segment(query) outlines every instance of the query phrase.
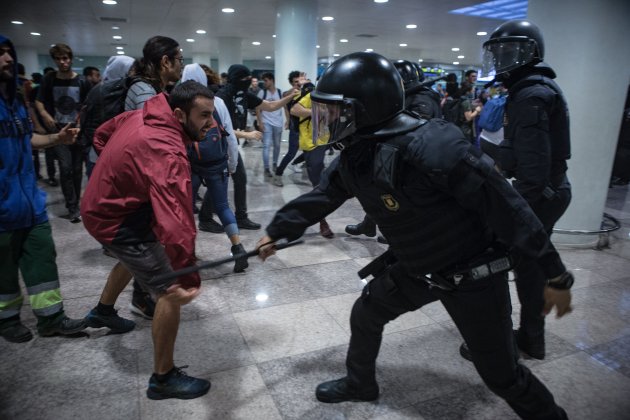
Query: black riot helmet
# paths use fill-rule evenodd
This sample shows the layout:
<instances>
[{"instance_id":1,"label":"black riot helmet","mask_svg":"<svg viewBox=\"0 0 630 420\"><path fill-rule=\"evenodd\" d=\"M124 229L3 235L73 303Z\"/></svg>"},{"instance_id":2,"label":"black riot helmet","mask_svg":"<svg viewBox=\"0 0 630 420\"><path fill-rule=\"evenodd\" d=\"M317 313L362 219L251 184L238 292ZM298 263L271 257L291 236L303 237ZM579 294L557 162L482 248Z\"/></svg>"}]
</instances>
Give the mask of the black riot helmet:
<instances>
[{"instance_id":1,"label":"black riot helmet","mask_svg":"<svg viewBox=\"0 0 630 420\"><path fill-rule=\"evenodd\" d=\"M409 131L418 126L418 120L403 113L404 105L404 92L402 78L392 63L384 57L375 53L356 52L338 59L323 73L315 89L311 94L312 108L313 141L317 145L338 142L356 133L359 138L370 138L384 136Z\"/></svg>"},{"instance_id":2,"label":"black riot helmet","mask_svg":"<svg viewBox=\"0 0 630 420\"><path fill-rule=\"evenodd\" d=\"M418 80L419 82L423 82L425 79L425 77L422 68L419 63L413 62L412 64L416 69L418 76Z\"/></svg>"},{"instance_id":3,"label":"black riot helmet","mask_svg":"<svg viewBox=\"0 0 630 420\"><path fill-rule=\"evenodd\" d=\"M419 82L418 74L416 69L414 65L410 62L406 60L399 60L393 64L400 74L402 78L404 84L404 88L407 89L415 84Z\"/></svg>"},{"instance_id":4,"label":"black riot helmet","mask_svg":"<svg viewBox=\"0 0 630 420\"><path fill-rule=\"evenodd\" d=\"M510 72L526 66L532 66L544 60L544 41L540 29L533 23L527 20L510 20L501 25L491 34L490 39L483 44L484 55L483 60L483 72L487 75L495 74L499 80L508 77Z\"/></svg>"}]
</instances>

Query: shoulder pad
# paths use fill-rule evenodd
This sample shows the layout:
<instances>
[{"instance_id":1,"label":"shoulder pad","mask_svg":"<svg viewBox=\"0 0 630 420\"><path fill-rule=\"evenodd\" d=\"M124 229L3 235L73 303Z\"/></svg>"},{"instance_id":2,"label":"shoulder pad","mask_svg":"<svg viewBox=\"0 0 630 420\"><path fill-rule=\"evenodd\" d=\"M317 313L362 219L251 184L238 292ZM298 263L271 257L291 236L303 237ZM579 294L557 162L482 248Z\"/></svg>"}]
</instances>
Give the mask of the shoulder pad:
<instances>
[{"instance_id":1,"label":"shoulder pad","mask_svg":"<svg viewBox=\"0 0 630 420\"><path fill-rule=\"evenodd\" d=\"M411 133L415 137L408 145L406 152L405 160L429 173L434 172L448 172L464 157L470 147L470 143L464 136L461 130L453 124L441 119L432 119L419 129Z\"/></svg>"}]
</instances>

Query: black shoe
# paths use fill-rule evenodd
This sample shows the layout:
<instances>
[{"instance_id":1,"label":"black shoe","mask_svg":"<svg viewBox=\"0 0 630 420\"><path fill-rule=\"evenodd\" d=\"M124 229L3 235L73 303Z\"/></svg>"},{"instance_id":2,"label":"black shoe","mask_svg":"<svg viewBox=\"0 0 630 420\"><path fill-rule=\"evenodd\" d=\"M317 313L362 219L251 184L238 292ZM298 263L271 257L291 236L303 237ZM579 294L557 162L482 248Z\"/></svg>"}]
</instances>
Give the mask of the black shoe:
<instances>
[{"instance_id":1,"label":"black shoe","mask_svg":"<svg viewBox=\"0 0 630 420\"><path fill-rule=\"evenodd\" d=\"M247 256L242 257L244 258L236 258L233 272L238 273L243 272L248 266ZM232 256L236 257L242 254L247 254L242 244L238 244L231 247L231 252Z\"/></svg>"},{"instance_id":2,"label":"black shoe","mask_svg":"<svg viewBox=\"0 0 630 420\"><path fill-rule=\"evenodd\" d=\"M71 319L64 315L64 316L60 318L53 324L45 328L39 329L38 332L39 335L45 337L51 336L59 334L64 335L68 335L75 334L83 330L87 327L86 321L83 319Z\"/></svg>"},{"instance_id":3,"label":"black shoe","mask_svg":"<svg viewBox=\"0 0 630 420\"><path fill-rule=\"evenodd\" d=\"M383 244L388 244L388 243L387 239L383 236L382 235L378 235L377 238L377 242Z\"/></svg>"},{"instance_id":4,"label":"black shoe","mask_svg":"<svg viewBox=\"0 0 630 420\"><path fill-rule=\"evenodd\" d=\"M520 329L518 330L514 330L514 333L517 345L520 351L521 351L530 357L539 360L543 360L545 357L545 346L544 333L534 338L526 336Z\"/></svg>"},{"instance_id":5,"label":"black shoe","mask_svg":"<svg viewBox=\"0 0 630 420\"><path fill-rule=\"evenodd\" d=\"M269 178L273 178L273 175L269 169L265 169L264 172L265 177Z\"/></svg>"},{"instance_id":6,"label":"black shoe","mask_svg":"<svg viewBox=\"0 0 630 420\"><path fill-rule=\"evenodd\" d=\"M470 361L472 361L472 357L466 343L465 342L460 345L459 352L461 356L462 357L467 360Z\"/></svg>"},{"instance_id":7,"label":"black shoe","mask_svg":"<svg viewBox=\"0 0 630 420\"><path fill-rule=\"evenodd\" d=\"M155 307L155 303L151 297L149 293L142 293L134 292L132 296L132 300L130 305L130 309L133 314L140 316L146 319L152 320L154 315Z\"/></svg>"},{"instance_id":8,"label":"black shoe","mask_svg":"<svg viewBox=\"0 0 630 420\"><path fill-rule=\"evenodd\" d=\"M368 226L363 222L355 225L347 225L345 229L346 233L356 236L359 235L365 235L369 237L373 237L376 236L376 227L373 223L371 226Z\"/></svg>"},{"instance_id":9,"label":"black shoe","mask_svg":"<svg viewBox=\"0 0 630 420\"><path fill-rule=\"evenodd\" d=\"M372 401L377 399L379 395L379 390L378 385L375 384L374 386L360 390L350 384L347 377L322 383L317 386L316 393L316 397L319 401L327 403L337 403L347 401Z\"/></svg>"},{"instance_id":10,"label":"black shoe","mask_svg":"<svg viewBox=\"0 0 630 420\"><path fill-rule=\"evenodd\" d=\"M54 178L49 178L47 181L48 185L54 187L58 186L59 185L58 181Z\"/></svg>"},{"instance_id":11,"label":"black shoe","mask_svg":"<svg viewBox=\"0 0 630 420\"><path fill-rule=\"evenodd\" d=\"M182 366L181 368L175 367L168 374L168 378L162 382L158 380L156 374L152 375L149 381L149 385L147 391L147 398L155 400L159 400L171 398L184 399L193 399L205 395L209 390L211 386L210 382L206 380L192 377L187 375L182 369L188 366Z\"/></svg>"},{"instance_id":12,"label":"black shoe","mask_svg":"<svg viewBox=\"0 0 630 420\"><path fill-rule=\"evenodd\" d=\"M79 211L78 209L76 210L71 210L69 214L69 218L70 222L75 224L81 222L81 216Z\"/></svg>"},{"instance_id":13,"label":"black shoe","mask_svg":"<svg viewBox=\"0 0 630 420\"><path fill-rule=\"evenodd\" d=\"M217 233L224 233L224 227L213 219L212 219L208 221L199 221L198 228L199 226L199 230L206 232Z\"/></svg>"},{"instance_id":14,"label":"black shoe","mask_svg":"<svg viewBox=\"0 0 630 420\"><path fill-rule=\"evenodd\" d=\"M9 342L18 343L30 341L33 337L31 331L21 323L19 319L12 321L8 321L4 322L2 326L0 326L0 335Z\"/></svg>"},{"instance_id":15,"label":"black shoe","mask_svg":"<svg viewBox=\"0 0 630 420\"><path fill-rule=\"evenodd\" d=\"M241 229L253 230L257 230L261 228L261 224L253 222L247 218L237 220L237 226Z\"/></svg>"},{"instance_id":16,"label":"black shoe","mask_svg":"<svg viewBox=\"0 0 630 420\"><path fill-rule=\"evenodd\" d=\"M99 328L106 327L110 329L111 333L125 333L134 329L136 324L133 321L125 319L117 315L117 310L111 315L101 315L95 307L88 314L85 319L87 326L94 328Z\"/></svg>"}]
</instances>

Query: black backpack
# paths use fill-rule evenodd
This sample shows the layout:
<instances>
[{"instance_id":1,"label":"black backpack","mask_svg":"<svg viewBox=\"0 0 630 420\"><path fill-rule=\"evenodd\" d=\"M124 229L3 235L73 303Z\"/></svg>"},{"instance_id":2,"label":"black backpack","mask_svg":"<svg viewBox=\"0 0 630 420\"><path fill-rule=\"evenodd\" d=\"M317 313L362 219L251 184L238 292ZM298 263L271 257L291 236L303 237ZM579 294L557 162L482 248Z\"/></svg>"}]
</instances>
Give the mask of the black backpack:
<instances>
[{"instance_id":1,"label":"black backpack","mask_svg":"<svg viewBox=\"0 0 630 420\"><path fill-rule=\"evenodd\" d=\"M228 134L224 127L216 109L213 114L214 123L202 140L198 142L194 142L187 147L188 156L192 166L193 172L197 169L204 170L215 170L222 171L227 166L228 154L228 145L227 138Z\"/></svg>"},{"instance_id":2,"label":"black backpack","mask_svg":"<svg viewBox=\"0 0 630 420\"><path fill-rule=\"evenodd\" d=\"M444 103L444 105L442 109L443 117L446 121L453 123L458 126L460 126L462 119L463 112L462 109L462 101L461 97L456 99L448 100Z\"/></svg>"},{"instance_id":3,"label":"black backpack","mask_svg":"<svg viewBox=\"0 0 630 420\"><path fill-rule=\"evenodd\" d=\"M78 142L84 146L91 146L93 142L93 137L96 130L100 125L112 118L124 112L127 93L131 86L140 79L129 76L100 83L92 88L88 94L81 113L81 135Z\"/></svg>"},{"instance_id":4,"label":"black backpack","mask_svg":"<svg viewBox=\"0 0 630 420\"><path fill-rule=\"evenodd\" d=\"M261 99L265 100L266 99L268 90L267 89L263 89L263 98ZM278 88L275 89L278 91L279 98L282 99L282 91Z\"/></svg>"}]
</instances>

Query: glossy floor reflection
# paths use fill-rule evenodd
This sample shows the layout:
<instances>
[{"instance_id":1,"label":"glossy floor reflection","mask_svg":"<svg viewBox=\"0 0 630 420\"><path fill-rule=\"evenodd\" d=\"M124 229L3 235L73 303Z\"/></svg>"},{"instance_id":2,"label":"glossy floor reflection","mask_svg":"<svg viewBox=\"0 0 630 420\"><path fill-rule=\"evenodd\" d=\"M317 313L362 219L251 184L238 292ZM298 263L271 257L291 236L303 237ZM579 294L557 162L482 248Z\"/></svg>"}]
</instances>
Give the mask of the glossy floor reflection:
<instances>
[{"instance_id":1,"label":"glossy floor reflection","mask_svg":"<svg viewBox=\"0 0 630 420\"><path fill-rule=\"evenodd\" d=\"M212 388L205 397L189 401L174 400L150 401L144 396L152 365L150 322L129 313L130 290L124 291L117 305L122 316L131 317L138 323L137 329L125 335L106 335L96 329L79 338L36 338L21 345L0 340L0 419L473 419L516 419L510 408L486 389L471 365L458 356L459 334L438 302L388 324L378 365L378 377L383 394L375 403L322 404L316 401L313 390L319 382L343 375L349 332L349 309L364 285L356 274L357 270L386 249L374 239L350 237L343 232L346 224L359 222L364 215L357 202L349 202L327 218L336 237L326 241L313 226L306 232L306 244L280 252L264 264L253 258L245 274L233 274L231 264L203 272L203 294L183 310L176 351L176 365L189 365L188 372L212 380ZM524 361L550 388L571 419L627 419L630 406L630 206L627 186L610 189L606 212L621 220L623 228L610 236L610 248L601 251L560 248L565 261L576 275L574 313L560 320L549 318L547 331L548 355L544 361ZM85 231L82 224L69 224L59 188L44 187L49 194L49 207L66 310L73 317L83 316L95 305L113 260L103 255L100 247ZM300 174L286 170L283 188L274 186L263 175L260 147L242 149L248 170L250 219L266 225L277 208L310 187ZM225 235L199 232L196 251L203 260L222 258L229 254L229 242ZM242 231L245 249L252 250L263 231ZM21 317L30 328L36 323L28 305L23 308ZM514 300L515 313L520 308Z\"/></svg>"}]
</instances>

